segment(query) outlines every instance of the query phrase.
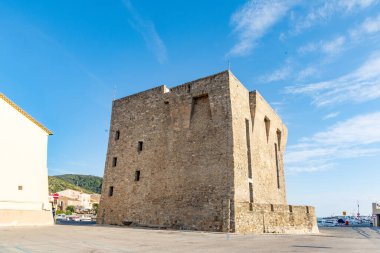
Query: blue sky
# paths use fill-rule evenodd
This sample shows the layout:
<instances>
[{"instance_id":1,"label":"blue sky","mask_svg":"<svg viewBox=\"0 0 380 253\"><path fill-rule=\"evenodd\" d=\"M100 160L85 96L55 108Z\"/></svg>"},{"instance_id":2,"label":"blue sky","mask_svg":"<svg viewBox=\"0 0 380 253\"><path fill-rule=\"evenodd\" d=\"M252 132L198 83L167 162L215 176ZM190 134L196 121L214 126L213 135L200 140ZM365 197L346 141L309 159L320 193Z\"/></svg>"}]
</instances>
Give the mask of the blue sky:
<instances>
[{"instance_id":1,"label":"blue sky","mask_svg":"<svg viewBox=\"0 0 380 253\"><path fill-rule=\"evenodd\" d=\"M92 0L40 1L2 0L0 6L0 90L55 133L49 140L48 174L77 173L103 175L112 98L124 96L163 84L173 86L224 70L230 61L232 71L247 88L259 90L283 119L289 131L286 159L287 193L289 203L315 205L319 216L337 214L344 210L350 213L356 209L356 201L360 201L362 214L369 214L371 201L380 201L380 10L379 0L282 1L204 0L182 1L169 0L109 1Z\"/></svg>"}]
</instances>

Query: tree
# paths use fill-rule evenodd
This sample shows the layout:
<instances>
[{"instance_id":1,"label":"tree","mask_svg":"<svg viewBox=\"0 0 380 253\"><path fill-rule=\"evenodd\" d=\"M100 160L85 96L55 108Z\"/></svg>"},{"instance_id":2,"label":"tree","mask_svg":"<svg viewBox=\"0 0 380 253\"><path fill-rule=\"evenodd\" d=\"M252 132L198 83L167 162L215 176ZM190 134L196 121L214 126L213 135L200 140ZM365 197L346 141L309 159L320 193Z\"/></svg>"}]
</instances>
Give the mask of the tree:
<instances>
[{"instance_id":1,"label":"tree","mask_svg":"<svg viewBox=\"0 0 380 253\"><path fill-rule=\"evenodd\" d=\"M92 209L95 215L98 213L99 204L97 203L93 203L92 205Z\"/></svg>"},{"instance_id":2,"label":"tree","mask_svg":"<svg viewBox=\"0 0 380 253\"><path fill-rule=\"evenodd\" d=\"M71 205L66 207L66 211L71 212L71 213L75 212L75 207Z\"/></svg>"}]
</instances>

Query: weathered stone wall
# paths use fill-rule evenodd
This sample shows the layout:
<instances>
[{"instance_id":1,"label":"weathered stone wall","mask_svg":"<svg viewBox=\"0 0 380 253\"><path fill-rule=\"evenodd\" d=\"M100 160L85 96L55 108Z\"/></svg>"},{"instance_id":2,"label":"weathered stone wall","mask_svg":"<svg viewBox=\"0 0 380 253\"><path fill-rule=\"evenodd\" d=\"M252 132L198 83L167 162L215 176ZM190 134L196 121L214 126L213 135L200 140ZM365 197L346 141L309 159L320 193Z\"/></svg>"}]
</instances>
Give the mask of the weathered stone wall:
<instances>
[{"instance_id":1,"label":"weathered stone wall","mask_svg":"<svg viewBox=\"0 0 380 253\"><path fill-rule=\"evenodd\" d=\"M124 220L140 225L170 227L186 229L224 231L228 231L230 227L230 194L232 175L232 147L230 143L232 138L228 75L228 71L220 74L195 81L176 87L165 93L166 87L160 87L115 101L113 105L109 143L99 216L99 222L109 224L122 224ZM141 172L139 181L134 181L137 169ZM143 151L138 151L138 141L143 141ZM115 140L116 131L120 131L120 140ZM113 187L113 196L108 196L110 187ZM117 157L116 167L112 164L114 157Z\"/></svg>"},{"instance_id":2,"label":"weathered stone wall","mask_svg":"<svg viewBox=\"0 0 380 253\"><path fill-rule=\"evenodd\" d=\"M258 92L249 92L231 72L230 74L231 104L233 133L234 167L234 180L235 202L241 202L253 200L252 203L263 203L286 204L286 197L283 159L283 155L287 139L287 129L278 116L262 97ZM270 122L267 138L266 126L264 120L266 117ZM249 187L250 182L252 184L253 192L253 197L250 196ZM276 158L275 143L277 146L277 165L276 162ZM277 182L277 167L279 179ZM281 133L279 137L277 133Z\"/></svg>"},{"instance_id":3,"label":"weathered stone wall","mask_svg":"<svg viewBox=\"0 0 380 253\"><path fill-rule=\"evenodd\" d=\"M273 204L253 204L251 212L249 209L249 202L241 202L239 203L235 203L235 218L236 232L243 233L251 232L258 233L318 233L318 230L314 207L308 206L296 206Z\"/></svg>"},{"instance_id":4,"label":"weathered stone wall","mask_svg":"<svg viewBox=\"0 0 380 253\"><path fill-rule=\"evenodd\" d=\"M129 224L198 230L233 232L313 232L315 215L311 207L294 207L290 212L286 202L283 156L287 137L287 130L278 116L257 92L249 92L230 71L226 71L215 75L193 81L170 89L162 86L114 101L113 105L109 141L102 192L97 223L106 224ZM139 180L135 180L138 171ZM271 123L266 124L264 118Z\"/></svg>"},{"instance_id":5,"label":"weathered stone wall","mask_svg":"<svg viewBox=\"0 0 380 253\"><path fill-rule=\"evenodd\" d=\"M233 135L233 154L234 186L234 201L237 202L250 200L249 183L252 183L252 173L248 172L253 170L252 157L252 147L247 145L251 143L252 131L252 123L249 102L249 92L230 72L230 82L231 104L232 123ZM248 129L248 135L247 132L247 127Z\"/></svg>"},{"instance_id":6,"label":"weathered stone wall","mask_svg":"<svg viewBox=\"0 0 380 253\"><path fill-rule=\"evenodd\" d=\"M283 156L287 140L287 128L282 122L282 121L260 94L256 91L249 93L250 101L250 105L252 117L252 151L253 177L254 199L255 204L256 203L286 204L286 193ZM277 176L276 153L275 148L277 145L277 157L279 182L277 182ZM268 136L267 133L265 119L269 119L269 123ZM281 133L279 137L277 133Z\"/></svg>"}]
</instances>

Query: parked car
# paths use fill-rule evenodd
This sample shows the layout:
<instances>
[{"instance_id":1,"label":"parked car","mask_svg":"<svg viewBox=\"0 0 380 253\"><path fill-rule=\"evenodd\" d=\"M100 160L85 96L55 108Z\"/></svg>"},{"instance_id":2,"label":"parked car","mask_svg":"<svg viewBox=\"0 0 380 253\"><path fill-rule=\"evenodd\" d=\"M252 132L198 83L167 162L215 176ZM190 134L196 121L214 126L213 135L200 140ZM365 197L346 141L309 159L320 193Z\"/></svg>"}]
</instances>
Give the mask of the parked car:
<instances>
[{"instance_id":1,"label":"parked car","mask_svg":"<svg viewBox=\"0 0 380 253\"><path fill-rule=\"evenodd\" d=\"M92 218L89 216L82 216L81 218L80 216L80 221L92 221Z\"/></svg>"},{"instance_id":2,"label":"parked car","mask_svg":"<svg viewBox=\"0 0 380 253\"><path fill-rule=\"evenodd\" d=\"M322 226L328 227L332 227L337 226L338 222L337 219L327 219L322 221Z\"/></svg>"},{"instance_id":3,"label":"parked car","mask_svg":"<svg viewBox=\"0 0 380 253\"><path fill-rule=\"evenodd\" d=\"M74 221L80 221L80 217L75 215L71 215L70 217L69 215L67 220Z\"/></svg>"},{"instance_id":4,"label":"parked car","mask_svg":"<svg viewBox=\"0 0 380 253\"><path fill-rule=\"evenodd\" d=\"M66 214L60 214L56 215L56 220L67 220L67 218Z\"/></svg>"}]
</instances>

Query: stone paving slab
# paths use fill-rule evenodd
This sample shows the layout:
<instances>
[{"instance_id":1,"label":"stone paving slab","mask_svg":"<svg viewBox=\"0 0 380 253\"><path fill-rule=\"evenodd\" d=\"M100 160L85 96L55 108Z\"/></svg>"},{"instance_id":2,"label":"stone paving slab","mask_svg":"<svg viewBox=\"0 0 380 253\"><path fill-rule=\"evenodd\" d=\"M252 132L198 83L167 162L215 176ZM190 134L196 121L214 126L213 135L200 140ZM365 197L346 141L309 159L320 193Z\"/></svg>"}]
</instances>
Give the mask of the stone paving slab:
<instances>
[{"instance_id":1,"label":"stone paving slab","mask_svg":"<svg viewBox=\"0 0 380 253\"><path fill-rule=\"evenodd\" d=\"M42 227L16 227L0 228L0 253L27 252L90 252L94 253L105 252L224 252L332 252L380 252L380 229L355 227L351 228L320 228L320 234L310 235L289 235L267 234L263 235L243 234L229 234L204 232L160 230L107 226L70 226L57 225Z\"/></svg>"}]
</instances>

